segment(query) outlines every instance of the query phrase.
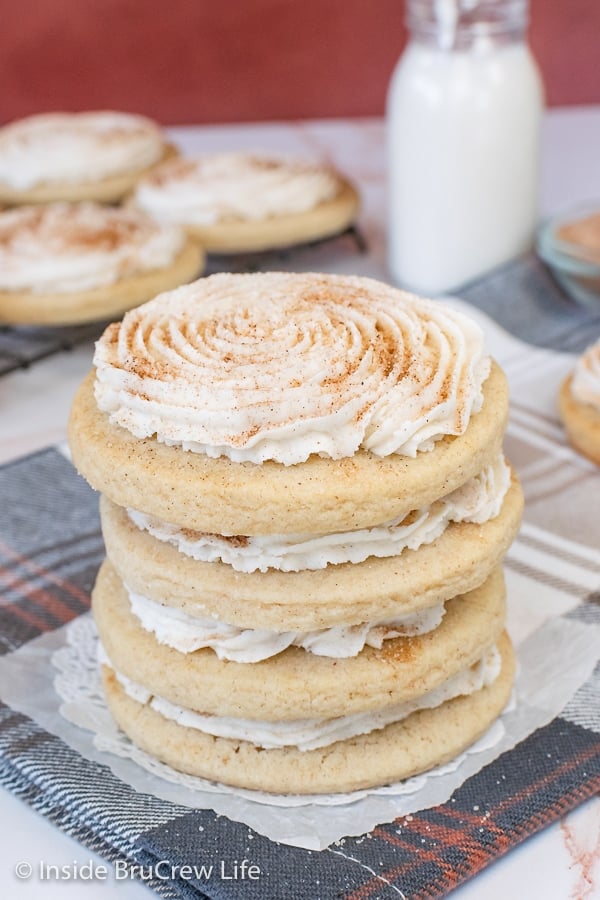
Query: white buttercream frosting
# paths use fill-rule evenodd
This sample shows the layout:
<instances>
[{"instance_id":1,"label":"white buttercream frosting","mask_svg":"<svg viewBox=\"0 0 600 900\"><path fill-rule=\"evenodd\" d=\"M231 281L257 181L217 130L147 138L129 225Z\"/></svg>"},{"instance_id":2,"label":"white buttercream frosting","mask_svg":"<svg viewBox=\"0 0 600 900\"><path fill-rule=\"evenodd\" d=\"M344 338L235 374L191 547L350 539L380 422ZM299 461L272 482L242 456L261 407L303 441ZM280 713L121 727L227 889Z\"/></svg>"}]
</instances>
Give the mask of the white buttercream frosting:
<instances>
[{"instance_id":1,"label":"white buttercream frosting","mask_svg":"<svg viewBox=\"0 0 600 900\"><path fill-rule=\"evenodd\" d=\"M145 630L154 634L158 642L184 653L190 653L203 648L211 648L219 658L242 663L255 663L274 656L292 646L300 647L316 655L334 658L346 658L355 656L367 646L381 648L384 641L401 636L413 636L431 631L439 625L444 615L444 605L440 604L414 613L376 623L364 623L357 625L339 626L308 632L289 631L284 632L262 629L245 629L210 618L192 616L180 609L163 605L128 589L131 610Z\"/></svg>"},{"instance_id":2,"label":"white buttercream frosting","mask_svg":"<svg viewBox=\"0 0 600 900\"><path fill-rule=\"evenodd\" d=\"M460 672L435 689L411 701L391 706L381 710L328 719L309 719L275 722L206 715L178 706L163 698L155 695L116 671L117 678L128 695L141 704L148 705L163 716L184 727L194 728L214 736L246 741L263 748L270 749L292 746L305 752L377 730L404 719L419 709L432 709L456 697L471 694L493 683L501 672L501 657L495 646L476 664ZM102 653L100 661L112 667L110 660Z\"/></svg>"},{"instance_id":3,"label":"white buttercream frosting","mask_svg":"<svg viewBox=\"0 0 600 900\"><path fill-rule=\"evenodd\" d=\"M573 396L578 402L591 405L600 410L600 340L588 348L577 360L571 384L571 391Z\"/></svg>"},{"instance_id":4,"label":"white buttercream frosting","mask_svg":"<svg viewBox=\"0 0 600 900\"><path fill-rule=\"evenodd\" d=\"M233 152L166 161L137 185L134 197L135 205L162 221L194 225L211 225L221 221L241 220L250 221L307 211L332 198L339 192L340 180L333 171L323 166L290 160L273 158L245 153Z\"/></svg>"},{"instance_id":5,"label":"white buttercream frosting","mask_svg":"<svg viewBox=\"0 0 600 900\"><path fill-rule=\"evenodd\" d=\"M285 572L322 569L331 564L360 563L370 557L382 558L399 555L406 549L416 550L424 544L431 543L443 533L450 522L470 522L481 524L498 515L511 482L511 469L500 454L494 462L453 492L428 507L379 526L339 533L244 536L229 537L182 528L140 511L127 509L128 516L135 525L162 542L169 543L186 556L205 562L223 562L242 572L266 571L270 568Z\"/></svg>"},{"instance_id":6,"label":"white buttercream frosting","mask_svg":"<svg viewBox=\"0 0 600 900\"><path fill-rule=\"evenodd\" d=\"M164 138L158 126L144 117L111 111L81 113L54 113L33 116L16 121L0 129L0 182L18 190L26 190L41 184L95 182L117 175L143 169L157 162L164 153Z\"/></svg>"},{"instance_id":7,"label":"white buttercream frosting","mask_svg":"<svg viewBox=\"0 0 600 900\"><path fill-rule=\"evenodd\" d=\"M256 463L272 460L288 465L305 461L312 453L333 458L349 457L362 448L382 457L394 453L410 456L430 449L445 435L461 435L483 403L482 385L491 370L480 327L464 315L440 303L421 299L372 279L320 274L263 273L248 275L219 274L179 288L127 313L122 323L110 326L96 345L96 398L99 408L109 414L110 420L140 438L152 436L191 451Z\"/></svg>"},{"instance_id":8,"label":"white buttercream frosting","mask_svg":"<svg viewBox=\"0 0 600 900\"><path fill-rule=\"evenodd\" d=\"M170 265L181 250L186 239L183 230L175 226L160 225L141 212L86 203L76 204L58 203L44 206L18 208L0 213L0 290L50 293L87 290L112 284L124 278Z\"/></svg>"}]
</instances>

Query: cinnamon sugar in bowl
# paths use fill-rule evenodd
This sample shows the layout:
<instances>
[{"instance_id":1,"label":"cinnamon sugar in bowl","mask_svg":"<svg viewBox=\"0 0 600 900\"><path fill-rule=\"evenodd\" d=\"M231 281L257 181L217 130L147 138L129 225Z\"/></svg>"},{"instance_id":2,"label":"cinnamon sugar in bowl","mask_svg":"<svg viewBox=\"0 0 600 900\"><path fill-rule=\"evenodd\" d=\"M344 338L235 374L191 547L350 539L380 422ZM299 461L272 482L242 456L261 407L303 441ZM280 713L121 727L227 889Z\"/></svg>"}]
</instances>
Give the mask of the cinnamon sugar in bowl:
<instances>
[{"instance_id":1,"label":"cinnamon sugar in bowl","mask_svg":"<svg viewBox=\"0 0 600 900\"><path fill-rule=\"evenodd\" d=\"M600 202L577 208L551 218L541 226L538 235L537 249L540 257L551 269L555 278L568 295L577 303L594 306L600 305Z\"/></svg>"}]
</instances>

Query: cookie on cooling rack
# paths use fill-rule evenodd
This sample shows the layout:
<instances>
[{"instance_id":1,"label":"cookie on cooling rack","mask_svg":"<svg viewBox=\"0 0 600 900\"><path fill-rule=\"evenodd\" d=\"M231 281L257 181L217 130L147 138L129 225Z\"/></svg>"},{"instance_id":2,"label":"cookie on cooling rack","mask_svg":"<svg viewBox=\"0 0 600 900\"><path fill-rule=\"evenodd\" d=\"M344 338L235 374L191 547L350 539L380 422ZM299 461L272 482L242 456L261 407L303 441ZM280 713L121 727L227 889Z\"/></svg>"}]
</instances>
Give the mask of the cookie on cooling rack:
<instances>
[{"instance_id":1,"label":"cookie on cooling rack","mask_svg":"<svg viewBox=\"0 0 600 900\"><path fill-rule=\"evenodd\" d=\"M0 127L0 203L12 205L45 203L60 201L76 202L86 200L108 203L118 202L133 188L137 180L161 161L177 154L158 125L145 117L112 111L96 111L77 113L53 113L31 116Z\"/></svg>"},{"instance_id":2,"label":"cookie on cooling rack","mask_svg":"<svg viewBox=\"0 0 600 900\"><path fill-rule=\"evenodd\" d=\"M0 324L21 325L68 325L112 318L170 288L175 287L199 275L204 262L202 250L179 227L161 225L138 211L87 203L77 204L62 203L22 207L0 213Z\"/></svg>"},{"instance_id":3,"label":"cookie on cooling rack","mask_svg":"<svg viewBox=\"0 0 600 900\"><path fill-rule=\"evenodd\" d=\"M246 153L223 153L191 158L168 160L140 181L131 199L132 204L161 221L181 224L211 253L230 254L277 249L319 240L341 233L353 223L358 213L359 197L354 186L331 167Z\"/></svg>"}]
</instances>

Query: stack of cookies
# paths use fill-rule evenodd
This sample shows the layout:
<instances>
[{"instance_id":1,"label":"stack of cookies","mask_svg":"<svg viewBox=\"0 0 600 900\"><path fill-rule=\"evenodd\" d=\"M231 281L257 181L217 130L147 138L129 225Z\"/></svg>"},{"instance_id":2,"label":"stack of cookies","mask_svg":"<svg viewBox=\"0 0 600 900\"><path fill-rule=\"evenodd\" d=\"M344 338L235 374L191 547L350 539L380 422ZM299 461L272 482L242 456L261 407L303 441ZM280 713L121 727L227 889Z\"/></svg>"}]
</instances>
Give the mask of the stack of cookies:
<instances>
[{"instance_id":1,"label":"stack of cookies","mask_svg":"<svg viewBox=\"0 0 600 900\"><path fill-rule=\"evenodd\" d=\"M108 554L92 594L107 702L118 723L136 744L178 770L233 785L284 793L338 792L394 782L443 763L466 749L498 716L510 696L514 669L512 647L504 630L505 598L501 561L518 528L522 509L521 489L501 453L508 403L506 378L485 353L480 329L460 313L369 279L325 275L272 273L255 275L216 275L159 296L108 328L96 346L95 367L75 397L69 428L73 460L91 485L102 492L101 513Z\"/></svg>"}]
</instances>

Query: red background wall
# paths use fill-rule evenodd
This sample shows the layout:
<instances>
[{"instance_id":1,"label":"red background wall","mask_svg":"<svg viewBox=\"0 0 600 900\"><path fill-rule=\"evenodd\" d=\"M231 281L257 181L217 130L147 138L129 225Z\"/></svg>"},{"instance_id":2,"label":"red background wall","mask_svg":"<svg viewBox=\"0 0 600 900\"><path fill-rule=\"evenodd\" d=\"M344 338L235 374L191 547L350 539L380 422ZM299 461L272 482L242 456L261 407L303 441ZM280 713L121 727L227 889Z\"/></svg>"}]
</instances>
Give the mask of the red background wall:
<instances>
[{"instance_id":1,"label":"red background wall","mask_svg":"<svg viewBox=\"0 0 600 900\"><path fill-rule=\"evenodd\" d=\"M387 81L405 40L402 0L147 0L14 0L4 4L0 21L0 122L43 110L111 108L142 112L168 124L257 120L289 118L375 115L383 113ZM531 42L543 72L550 105L600 103L600 0L532 0Z\"/></svg>"}]
</instances>

